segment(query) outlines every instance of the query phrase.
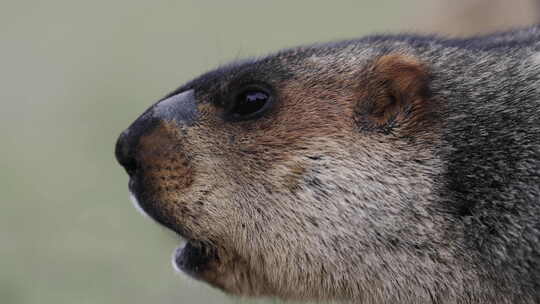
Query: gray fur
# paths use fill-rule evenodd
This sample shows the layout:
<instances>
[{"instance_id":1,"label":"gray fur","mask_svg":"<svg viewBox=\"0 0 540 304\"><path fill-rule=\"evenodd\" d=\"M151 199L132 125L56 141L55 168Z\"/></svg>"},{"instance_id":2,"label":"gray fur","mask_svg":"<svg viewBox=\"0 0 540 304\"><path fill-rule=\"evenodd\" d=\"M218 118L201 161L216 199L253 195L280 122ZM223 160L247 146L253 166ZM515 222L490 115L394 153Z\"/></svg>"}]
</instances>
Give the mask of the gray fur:
<instances>
[{"instance_id":1,"label":"gray fur","mask_svg":"<svg viewBox=\"0 0 540 304\"><path fill-rule=\"evenodd\" d=\"M200 240L216 247L217 256L233 256L233 266L221 268L207 281L231 293L255 296L276 296L287 299L339 300L370 303L540 303L540 26L525 29L466 39L446 39L409 35L373 36L357 40L302 47L284 51L268 57L228 66L205 75L181 87L168 96L193 89L201 107L212 103L235 79L248 77L273 84L283 97L282 109L305 113L301 120L291 121L282 111L261 119L262 128L255 124L228 124L221 121L207 108L195 127L174 126L184 132L173 132L182 146L177 154L190 161L189 172L194 172L194 183L180 192L163 194L156 190L151 197L162 204L147 204L153 215L177 231L189 231L188 239ZM437 124L405 137L393 132L378 133L354 124L351 107L360 78L369 75L369 65L388 53L414 57L428 68L432 118ZM123 147L118 150L135 157L148 148L138 145L136 151ZM190 201L205 202L204 207L191 208ZM137 138L124 141L136 144Z\"/></svg>"}]
</instances>

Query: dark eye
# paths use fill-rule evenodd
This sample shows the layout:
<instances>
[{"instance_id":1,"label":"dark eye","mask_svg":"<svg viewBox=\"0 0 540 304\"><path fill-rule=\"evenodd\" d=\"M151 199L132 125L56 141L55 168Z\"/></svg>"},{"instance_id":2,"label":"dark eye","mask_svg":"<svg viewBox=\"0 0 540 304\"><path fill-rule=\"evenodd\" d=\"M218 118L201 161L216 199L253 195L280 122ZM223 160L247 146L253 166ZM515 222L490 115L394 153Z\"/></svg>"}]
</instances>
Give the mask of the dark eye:
<instances>
[{"instance_id":1,"label":"dark eye","mask_svg":"<svg viewBox=\"0 0 540 304\"><path fill-rule=\"evenodd\" d=\"M251 88L242 91L234 99L230 108L227 112L230 119L235 120L245 120L257 118L261 116L269 107L271 102L271 98L270 93L266 90L258 88Z\"/></svg>"}]
</instances>

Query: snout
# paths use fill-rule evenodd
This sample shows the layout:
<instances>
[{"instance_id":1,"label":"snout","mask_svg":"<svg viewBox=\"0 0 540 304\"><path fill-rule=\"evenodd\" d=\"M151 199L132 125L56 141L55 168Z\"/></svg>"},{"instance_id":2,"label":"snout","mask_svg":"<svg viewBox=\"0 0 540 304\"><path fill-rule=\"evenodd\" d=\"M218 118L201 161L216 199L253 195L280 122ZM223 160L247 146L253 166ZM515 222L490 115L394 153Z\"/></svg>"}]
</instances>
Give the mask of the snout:
<instances>
[{"instance_id":1,"label":"snout","mask_svg":"<svg viewBox=\"0 0 540 304\"><path fill-rule=\"evenodd\" d=\"M171 96L159 101L147 110L126 129L118 138L115 149L115 154L118 161L125 169L129 176L129 190L137 209L164 225L176 231L182 230L178 227L172 227L172 213L167 210L174 204L171 197L177 193L184 193L193 181L193 172L190 164L187 159L184 139L178 136L178 129L186 128L194 124L199 117L193 90L189 90Z\"/></svg>"},{"instance_id":2,"label":"snout","mask_svg":"<svg viewBox=\"0 0 540 304\"><path fill-rule=\"evenodd\" d=\"M214 263L219 260L216 249L207 242L203 241L205 234L200 231L200 227L194 219L200 217L204 212L198 205L194 207L193 203L201 199L200 192L193 191L194 175L195 170L189 156L190 147L186 144L187 138L184 132L178 132L179 129L188 128L197 122L199 116L194 91L189 90L166 98L153 105L125 130L119 137L116 144L115 152L117 160L125 169L130 177L129 188L137 208L164 226L174 231L187 240L187 245L181 247L175 252L174 261L176 267L195 277L199 278L209 271Z\"/></svg>"},{"instance_id":3,"label":"snout","mask_svg":"<svg viewBox=\"0 0 540 304\"><path fill-rule=\"evenodd\" d=\"M190 126L194 124L199 116L198 114L196 102L193 90L188 90L161 100L147 110L124 131L122 132L117 141L115 149L115 155L117 160L125 169L130 176L134 176L141 167L137 157L140 141L143 136L149 134L161 123L174 123L180 126Z\"/></svg>"}]
</instances>

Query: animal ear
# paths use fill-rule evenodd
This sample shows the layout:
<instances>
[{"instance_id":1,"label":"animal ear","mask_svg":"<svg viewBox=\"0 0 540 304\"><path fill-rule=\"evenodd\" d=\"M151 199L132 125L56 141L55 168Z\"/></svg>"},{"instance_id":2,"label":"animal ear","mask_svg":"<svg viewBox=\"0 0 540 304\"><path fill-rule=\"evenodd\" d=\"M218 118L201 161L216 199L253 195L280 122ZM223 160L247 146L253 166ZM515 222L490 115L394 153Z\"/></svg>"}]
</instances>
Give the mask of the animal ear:
<instances>
[{"instance_id":1,"label":"animal ear","mask_svg":"<svg viewBox=\"0 0 540 304\"><path fill-rule=\"evenodd\" d=\"M402 55L393 54L381 56L368 67L367 72L362 76L363 80L359 88L360 92L354 115L356 123L362 130L387 133L399 132L404 135L426 128L433 118L431 117L433 106L430 101L430 94L429 87L430 77L427 66L415 58Z\"/></svg>"}]
</instances>

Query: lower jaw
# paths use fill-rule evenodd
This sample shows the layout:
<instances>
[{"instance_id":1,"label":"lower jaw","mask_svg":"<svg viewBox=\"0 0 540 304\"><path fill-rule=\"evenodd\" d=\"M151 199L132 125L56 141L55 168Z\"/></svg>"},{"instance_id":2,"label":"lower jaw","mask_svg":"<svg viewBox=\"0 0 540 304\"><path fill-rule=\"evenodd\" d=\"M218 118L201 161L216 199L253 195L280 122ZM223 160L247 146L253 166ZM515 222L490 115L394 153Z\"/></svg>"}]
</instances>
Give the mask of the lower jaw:
<instances>
[{"instance_id":1,"label":"lower jaw","mask_svg":"<svg viewBox=\"0 0 540 304\"><path fill-rule=\"evenodd\" d=\"M248 268L244 262L235 261L239 263L231 267L230 260L224 255L228 254L221 250L219 251L214 247L202 241L189 241L183 241L179 247L174 252L172 262L176 271L186 274L194 279L202 281L227 293L240 296L256 297L273 295L267 291L268 284L258 284L257 281L251 281Z\"/></svg>"},{"instance_id":2,"label":"lower jaw","mask_svg":"<svg viewBox=\"0 0 540 304\"><path fill-rule=\"evenodd\" d=\"M178 265L177 261L182 253L186 246L188 241L184 239L181 239L180 244L173 252L172 256L171 261L172 266L175 271L180 273L182 270Z\"/></svg>"}]
</instances>

